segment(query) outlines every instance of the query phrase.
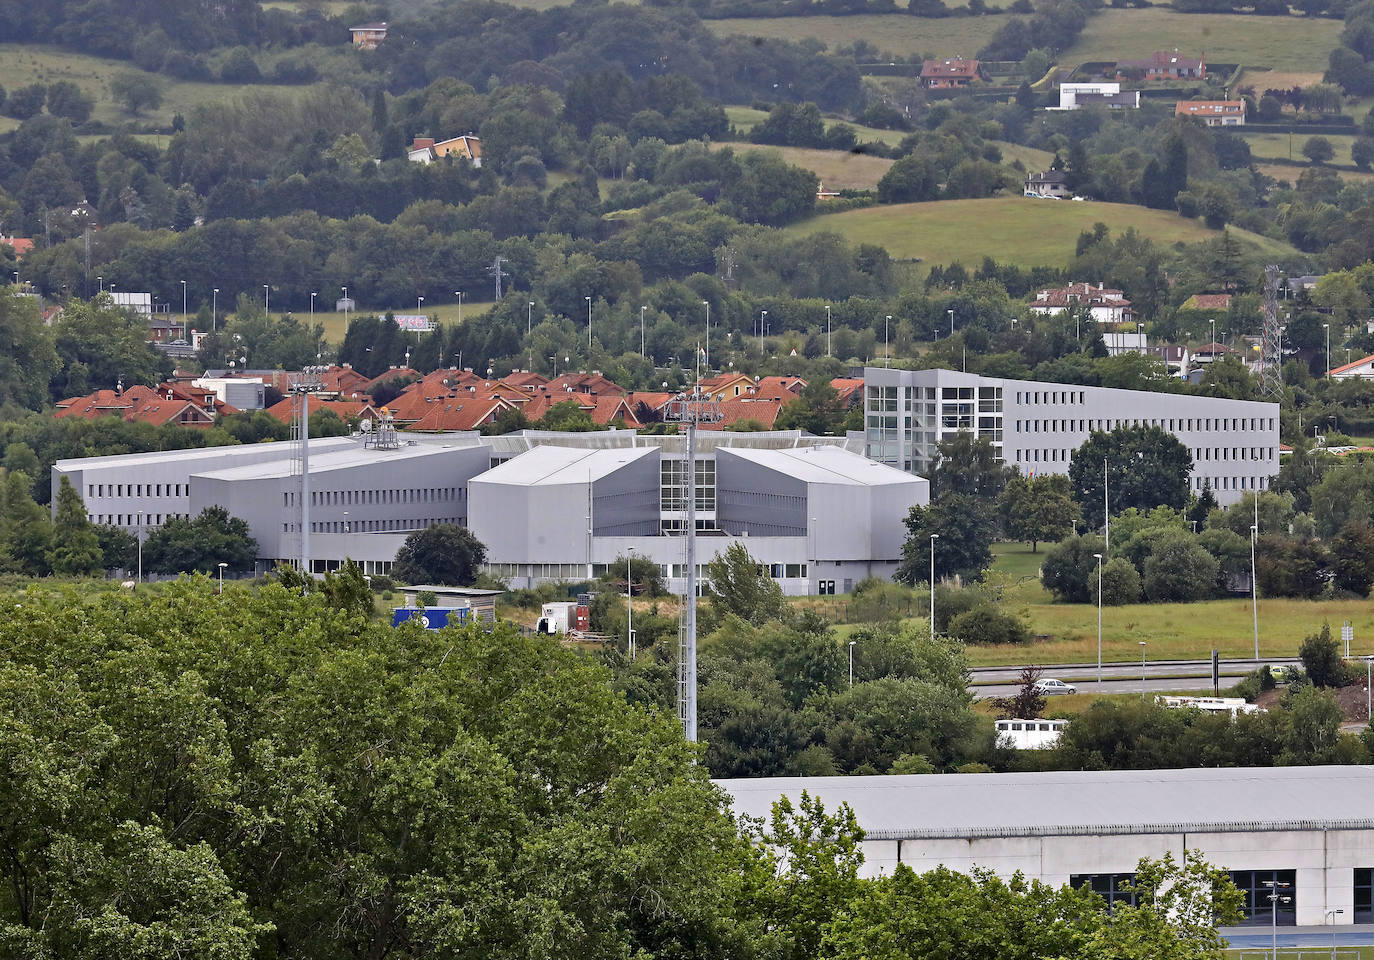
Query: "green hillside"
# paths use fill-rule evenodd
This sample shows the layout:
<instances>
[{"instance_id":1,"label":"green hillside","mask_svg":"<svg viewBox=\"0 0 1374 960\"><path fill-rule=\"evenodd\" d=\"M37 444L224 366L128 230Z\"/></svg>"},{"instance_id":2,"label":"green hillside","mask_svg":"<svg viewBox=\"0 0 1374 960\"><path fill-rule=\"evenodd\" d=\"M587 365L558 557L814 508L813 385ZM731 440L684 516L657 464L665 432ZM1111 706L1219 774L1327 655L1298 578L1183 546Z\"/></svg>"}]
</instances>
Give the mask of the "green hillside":
<instances>
[{"instance_id":1,"label":"green hillside","mask_svg":"<svg viewBox=\"0 0 1374 960\"><path fill-rule=\"evenodd\" d=\"M1100 221L1117 234L1131 227L1160 243L1197 242L1218 235L1197 220L1190 220L1173 213L1125 204L1037 200L1019 196L880 206L815 217L788 229L794 232L837 231L855 242L882 244L895 258L920 258L924 263L977 265L985 256L1024 267L1043 265L1060 267L1073 258L1078 235ZM1296 256L1297 252L1286 244L1242 230L1232 230L1235 236L1277 258Z\"/></svg>"},{"instance_id":2,"label":"green hillside","mask_svg":"<svg viewBox=\"0 0 1374 960\"><path fill-rule=\"evenodd\" d=\"M96 99L92 119L108 123L123 123L133 120L168 126L175 114L187 115L194 107L210 102L227 100L247 91L266 91L296 95L310 87L266 84L233 84L179 81L157 74L144 74L156 78L162 86L164 95L161 107L133 118L110 96L109 83L115 76L125 73L146 73L130 62L77 53L50 46L27 44L0 44L0 86L10 90L36 82L48 84L64 80L73 82ZM11 121L6 126L17 125L17 121Z\"/></svg>"}]
</instances>

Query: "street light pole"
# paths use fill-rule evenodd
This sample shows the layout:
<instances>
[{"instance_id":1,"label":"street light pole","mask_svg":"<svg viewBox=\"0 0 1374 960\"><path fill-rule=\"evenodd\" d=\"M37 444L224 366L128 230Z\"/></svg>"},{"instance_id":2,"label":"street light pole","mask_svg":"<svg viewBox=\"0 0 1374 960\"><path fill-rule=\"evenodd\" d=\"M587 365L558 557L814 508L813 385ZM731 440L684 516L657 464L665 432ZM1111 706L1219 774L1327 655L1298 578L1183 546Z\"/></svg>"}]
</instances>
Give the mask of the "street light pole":
<instances>
[{"instance_id":1,"label":"street light pole","mask_svg":"<svg viewBox=\"0 0 1374 960\"><path fill-rule=\"evenodd\" d=\"M310 312L311 326L313 327L315 308L315 302L317 295L317 291L312 291L310 295Z\"/></svg>"},{"instance_id":2,"label":"street light pole","mask_svg":"<svg viewBox=\"0 0 1374 960\"><path fill-rule=\"evenodd\" d=\"M848 642L849 666L849 687L852 691L853 683L853 660L854 648L856 641L852 640Z\"/></svg>"},{"instance_id":3,"label":"street light pole","mask_svg":"<svg viewBox=\"0 0 1374 960\"><path fill-rule=\"evenodd\" d=\"M1278 960L1277 943L1277 903L1282 902L1289 902L1291 898L1280 895L1279 890L1288 886L1290 884L1276 881L1264 881L1263 885L1269 888L1270 892L1266 897L1270 901L1271 913L1271 938L1274 960Z\"/></svg>"},{"instance_id":4,"label":"street light pole","mask_svg":"<svg viewBox=\"0 0 1374 960\"><path fill-rule=\"evenodd\" d=\"M952 338L954 331L954 309L948 309L947 312L949 316L950 322L950 335Z\"/></svg>"},{"instance_id":5,"label":"street light pole","mask_svg":"<svg viewBox=\"0 0 1374 960\"><path fill-rule=\"evenodd\" d=\"M1335 908L1324 911L1329 919L1332 927L1331 940L1331 960L1336 960L1336 941L1335 916L1344 914L1343 908Z\"/></svg>"},{"instance_id":6,"label":"street light pole","mask_svg":"<svg viewBox=\"0 0 1374 960\"><path fill-rule=\"evenodd\" d=\"M1330 352L1330 323L1324 323L1323 326L1325 333L1325 350L1326 370L1325 379L1330 380L1331 359Z\"/></svg>"},{"instance_id":7,"label":"street light pole","mask_svg":"<svg viewBox=\"0 0 1374 960\"><path fill-rule=\"evenodd\" d=\"M263 287L264 289L265 305L265 315L270 318L270 285L264 283Z\"/></svg>"},{"instance_id":8,"label":"street light pole","mask_svg":"<svg viewBox=\"0 0 1374 960\"><path fill-rule=\"evenodd\" d=\"M768 312L767 310L761 310L761 315L759 324L760 346L760 365L761 367L764 359L764 322ZM763 372L760 369L760 374Z\"/></svg>"},{"instance_id":9,"label":"street light pole","mask_svg":"<svg viewBox=\"0 0 1374 960\"><path fill-rule=\"evenodd\" d=\"M213 288L212 295L212 332L217 331L217 296L220 288ZM313 319L313 310L312 317Z\"/></svg>"},{"instance_id":10,"label":"street light pole","mask_svg":"<svg viewBox=\"0 0 1374 960\"><path fill-rule=\"evenodd\" d=\"M832 356L831 339L831 331L832 327L831 322L831 305L827 304L825 306L827 317L827 357Z\"/></svg>"},{"instance_id":11,"label":"street light pole","mask_svg":"<svg viewBox=\"0 0 1374 960\"><path fill-rule=\"evenodd\" d=\"M422 296L417 296L417 314L422 313L422 304L425 298L421 295Z\"/></svg>"},{"instance_id":12,"label":"street light pole","mask_svg":"<svg viewBox=\"0 0 1374 960\"><path fill-rule=\"evenodd\" d=\"M587 322L588 342L589 360L592 347L592 298L586 295L584 298L587 304Z\"/></svg>"},{"instance_id":13,"label":"street light pole","mask_svg":"<svg viewBox=\"0 0 1374 960\"><path fill-rule=\"evenodd\" d=\"M1145 699L1146 674L1147 670L1146 663L1147 641L1139 641L1142 651L1142 677L1141 698Z\"/></svg>"},{"instance_id":14,"label":"street light pole","mask_svg":"<svg viewBox=\"0 0 1374 960\"><path fill-rule=\"evenodd\" d=\"M189 342L189 324L187 314L187 282L181 279L180 283L183 289L183 338Z\"/></svg>"},{"instance_id":15,"label":"street light pole","mask_svg":"<svg viewBox=\"0 0 1374 960\"><path fill-rule=\"evenodd\" d=\"M701 301L706 308L705 315L705 361L708 371L710 367L710 302L706 300ZM641 308L641 326L643 331L643 308ZM641 352L643 353L643 347Z\"/></svg>"},{"instance_id":16,"label":"street light pole","mask_svg":"<svg viewBox=\"0 0 1374 960\"><path fill-rule=\"evenodd\" d=\"M1102 584L1103 554L1098 553L1093 555L1097 560L1097 608L1097 682L1100 688L1103 681L1102 672Z\"/></svg>"},{"instance_id":17,"label":"street light pole","mask_svg":"<svg viewBox=\"0 0 1374 960\"><path fill-rule=\"evenodd\" d=\"M218 590L218 594L222 595L223 589L223 585L224 571L227 565L226 561L217 563L219 578Z\"/></svg>"},{"instance_id":18,"label":"street light pole","mask_svg":"<svg viewBox=\"0 0 1374 960\"><path fill-rule=\"evenodd\" d=\"M1254 657L1257 663L1260 657L1259 650L1257 608L1256 548L1258 532L1258 523L1251 525L1252 592L1252 612L1254 647Z\"/></svg>"},{"instance_id":19,"label":"street light pole","mask_svg":"<svg viewBox=\"0 0 1374 960\"><path fill-rule=\"evenodd\" d=\"M941 536L938 534L930 534L930 575L929 579L930 593L930 635L932 642L935 638L935 604L934 559L935 541Z\"/></svg>"},{"instance_id":20,"label":"street light pole","mask_svg":"<svg viewBox=\"0 0 1374 960\"><path fill-rule=\"evenodd\" d=\"M631 660L635 659L635 636L633 626L632 595L632 568L631 564L634 548L627 548L627 650Z\"/></svg>"}]
</instances>

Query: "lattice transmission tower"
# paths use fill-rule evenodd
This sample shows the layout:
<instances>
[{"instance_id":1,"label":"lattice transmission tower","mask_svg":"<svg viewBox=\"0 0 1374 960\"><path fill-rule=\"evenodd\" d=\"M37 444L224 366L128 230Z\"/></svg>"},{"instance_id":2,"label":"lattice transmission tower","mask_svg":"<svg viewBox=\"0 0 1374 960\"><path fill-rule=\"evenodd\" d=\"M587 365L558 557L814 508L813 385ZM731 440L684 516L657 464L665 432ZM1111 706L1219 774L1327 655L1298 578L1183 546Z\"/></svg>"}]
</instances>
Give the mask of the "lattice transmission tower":
<instances>
[{"instance_id":1,"label":"lattice transmission tower","mask_svg":"<svg viewBox=\"0 0 1374 960\"><path fill-rule=\"evenodd\" d=\"M1283 393L1282 368L1282 330L1279 317L1278 298L1279 267L1272 264L1265 268L1264 311L1261 350L1261 394L1275 400L1281 400Z\"/></svg>"}]
</instances>

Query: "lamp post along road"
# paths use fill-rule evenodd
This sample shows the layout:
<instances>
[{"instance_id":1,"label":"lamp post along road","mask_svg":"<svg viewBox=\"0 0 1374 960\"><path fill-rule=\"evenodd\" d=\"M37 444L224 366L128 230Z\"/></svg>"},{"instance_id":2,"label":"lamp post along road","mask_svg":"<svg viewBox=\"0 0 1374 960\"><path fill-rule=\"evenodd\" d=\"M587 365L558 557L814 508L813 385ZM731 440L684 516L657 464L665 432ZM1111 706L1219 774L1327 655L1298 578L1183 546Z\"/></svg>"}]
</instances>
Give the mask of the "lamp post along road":
<instances>
[{"instance_id":1,"label":"lamp post along road","mask_svg":"<svg viewBox=\"0 0 1374 960\"><path fill-rule=\"evenodd\" d=\"M1147 666L1146 662L1147 646L1147 641L1138 641L1142 651L1142 675L1141 698L1144 699L1146 694L1146 684Z\"/></svg>"},{"instance_id":2,"label":"lamp post along road","mask_svg":"<svg viewBox=\"0 0 1374 960\"><path fill-rule=\"evenodd\" d=\"M930 635L932 642L935 638L935 576L934 572L935 564L934 552L935 548L935 541L939 539L940 534L930 534L930 573L929 577L930 595L929 609L930 627Z\"/></svg>"},{"instance_id":3,"label":"lamp post along road","mask_svg":"<svg viewBox=\"0 0 1374 960\"><path fill-rule=\"evenodd\" d=\"M1100 688L1103 681L1102 670L1102 588L1103 554L1093 554L1097 561L1097 674L1097 682Z\"/></svg>"},{"instance_id":4,"label":"lamp post along road","mask_svg":"<svg viewBox=\"0 0 1374 960\"><path fill-rule=\"evenodd\" d=\"M848 642L848 651L849 657L848 661L849 669L849 687L852 691L853 683L853 662L854 648L856 641L852 640Z\"/></svg>"},{"instance_id":5,"label":"lamp post along road","mask_svg":"<svg viewBox=\"0 0 1374 960\"><path fill-rule=\"evenodd\" d=\"M827 357L832 356L831 341L831 305L827 304L825 307L827 315Z\"/></svg>"}]
</instances>

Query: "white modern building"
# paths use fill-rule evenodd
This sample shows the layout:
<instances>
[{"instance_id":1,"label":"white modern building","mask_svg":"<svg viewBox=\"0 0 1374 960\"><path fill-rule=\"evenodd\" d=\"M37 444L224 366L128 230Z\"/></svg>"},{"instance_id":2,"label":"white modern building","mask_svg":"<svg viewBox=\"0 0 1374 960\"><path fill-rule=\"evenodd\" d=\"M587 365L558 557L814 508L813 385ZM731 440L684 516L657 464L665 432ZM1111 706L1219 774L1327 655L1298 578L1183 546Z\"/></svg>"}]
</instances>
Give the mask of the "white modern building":
<instances>
[{"instance_id":1,"label":"white modern building","mask_svg":"<svg viewBox=\"0 0 1374 960\"><path fill-rule=\"evenodd\" d=\"M1059 89L1060 97L1060 105L1045 108L1051 111L1071 111L1090 106L1102 106L1112 109L1138 109L1139 103L1140 91L1122 91L1119 82L1080 82L1061 84Z\"/></svg>"},{"instance_id":2,"label":"white modern building","mask_svg":"<svg viewBox=\"0 0 1374 960\"><path fill-rule=\"evenodd\" d=\"M687 471L684 436L641 436L631 429L579 434L529 431L494 438L468 433L401 435L399 447L385 450L364 436L313 440L310 445L310 549L312 572L326 572L351 557L369 574L387 573L406 535L438 523L467 525L487 547L489 571L516 586L593 578L630 553L657 561L673 590L684 589ZM695 469L699 570L732 542L742 542L789 594L844 593L865 576L890 576L902 558L903 520L913 505L928 503L928 481L867 459L857 438L815 437L795 431L752 433L704 431L698 440ZM300 450L294 443L267 443L59 461L52 470L54 488L66 475L83 497L93 520L143 534L173 517L195 515L216 504L247 522L259 546L260 570L302 556Z\"/></svg>"},{"instance_id":3,"label":"white modern building","mask_svg":"<svg viewBox=\"0 0 1374 960\"><path fill-rule=\"evenodd\" d=\"M1194 458L1189 487L1198 492L1208 483L1222 506L1238 501L1245 490L1266 490L1279 469L1279 405L1275 403L996 378L939 369L910 371L882 368L865 368L866 453L873 460L919 475L932 470L938 442L968 430L988 439L1004 461L1026 474L1067 473L1073 454L1093 431L1107 431L1124 426L1157 426L1177 436Z\"/></svg>"},{"instance_id":4,"label":"white modern building","mask_svg":"<svg viewBox=\"0 0 1374 960\"><path fill-rule=\"evenodd\" d=\"M1136 771L1087 771L1005 774L772 778L717 780L738 815L769 818L774 803L785 795L797 806L803 790L831 811L846 803L865 832L863 871L868 877L888 873L901 863L921 873L941 866L961 872L983 869L1009 879L1014 873L1055 885L1088 885L1110 900L1130 897L1118 885L1131 878L1140 859L1200 849L1211 864L1226 870L1246 895L1246 925L1322 925L1333 909L1338 924L1374 923L1370 881L1374 865L1374 823L1369 800L1374 794L1374 765ZM1288 883L1274 917L1266 882Z\"/></svg>"}]
</instances>

